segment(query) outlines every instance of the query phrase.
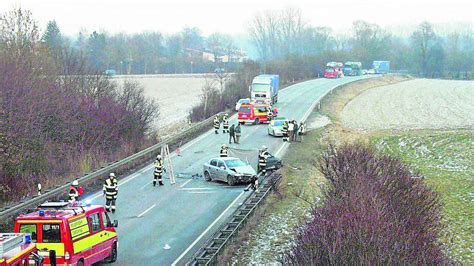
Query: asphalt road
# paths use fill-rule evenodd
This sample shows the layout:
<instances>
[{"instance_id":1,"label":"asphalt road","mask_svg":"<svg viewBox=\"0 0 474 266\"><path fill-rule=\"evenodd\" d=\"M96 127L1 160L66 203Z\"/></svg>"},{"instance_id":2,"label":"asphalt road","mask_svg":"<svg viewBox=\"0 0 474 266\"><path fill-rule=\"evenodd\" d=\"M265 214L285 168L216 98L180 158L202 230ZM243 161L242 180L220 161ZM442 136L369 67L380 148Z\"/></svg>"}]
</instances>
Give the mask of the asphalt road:
<instances>
[{"instance_id":1,"label":"asphalt road","mask_svg":"<svg viewBox=\"0 0 474 266\"><path fill-rule=\"evenodd\" d=\"M181 173L181 177L176 178L176 184L171 185L167 178L163 187L152 187L153 165L148 166L127 177L119 177L119 192L117 202L117 212L110 218L119 220L119 253L116 265L183 265L199 247L226 219L243 201L249 192L244 192L245 185L230 187L226 183L205 182L202 177L192 178L191 175L198 173L202 175L202 166L204 162L218 155L221 145L228 142L228 134L215 135L212 129L181 147L181 156L171 155L175 173ZM294 85L279 92L278 115L299 121L307 117L318 99L335 86L363 77L347 77L335 80L321 79L308 81ZM288 144L283 144L281 138L267 136L267 124L256 126L242 126L241 144L230 146L245 149L257 149L263 145L268 146L270 153L281 156ZM89 197L93 204L105 204L105 200L99 192ZM229 122L237 123L235 116Z\"/></svg>"}]
</instances>

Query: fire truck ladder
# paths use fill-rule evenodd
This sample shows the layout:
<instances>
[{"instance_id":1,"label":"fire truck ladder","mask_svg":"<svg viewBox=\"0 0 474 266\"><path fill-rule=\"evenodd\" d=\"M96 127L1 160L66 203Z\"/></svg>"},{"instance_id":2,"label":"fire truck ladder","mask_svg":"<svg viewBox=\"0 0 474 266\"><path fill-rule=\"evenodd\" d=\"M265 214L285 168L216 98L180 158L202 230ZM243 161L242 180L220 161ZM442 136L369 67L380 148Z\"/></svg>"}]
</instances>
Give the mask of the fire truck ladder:
<instances>
[{"instance_id":1,"label":"fire truck ladder","mask_svg":"<svg viewBox=\"0 0 474 266\"><path fill-rule=\"evenodd\" d=\"M168 166L164 168L167 169L171 185L176 183L174 173L171 159L169 149L169 147L166 143L161 149L161 153L163 157L164 163Z\"/></svg>"}]
</instances>

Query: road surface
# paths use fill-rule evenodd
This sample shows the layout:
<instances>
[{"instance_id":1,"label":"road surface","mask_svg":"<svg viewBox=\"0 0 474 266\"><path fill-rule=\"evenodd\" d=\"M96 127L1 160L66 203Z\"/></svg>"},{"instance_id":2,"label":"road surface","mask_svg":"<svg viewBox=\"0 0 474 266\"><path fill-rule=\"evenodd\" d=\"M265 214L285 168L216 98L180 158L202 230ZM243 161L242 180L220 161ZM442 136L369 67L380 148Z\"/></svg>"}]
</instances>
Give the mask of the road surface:
<instances>
[{"instance_id":1,"label":"road surface","mask_svg":"<svg viewBox=\"0 0 474 266\"><path fill-rule=\"evenodd\" d=\"M226 183L207 182L201 178L190 178L195 173L202 174L202 163L218 155L221 145L228 142L228 135L220 133L216 136L212 129L181 147L181 156L171 155L175 173L180 173L184 177L176 178L177 183L171 186L167 178L163 187L152 187L153 165L148 166L127 177L119 177L119 192L117 202L117 212L110 217L119 221L119 255L116 265L184 265L199 247L226 219L234 211L250 192L244 192L245 185L230 187ZM278 115L299 121L308 116L318 99L335 86L359 79L363 77L348 77L334 80L323 79L313 80L297 84L279 92ZM267 136L267 124L256 126L242 126L241 145L232 144L231 147L237 147L241 149L257 149L263 145L267 146L274 155L281 155L287 145L279 138ZM99 192L89 197L93 204L104 204L105 200ZM234 115L229 122L237 123Z\"/></svg>"}]
</instances>

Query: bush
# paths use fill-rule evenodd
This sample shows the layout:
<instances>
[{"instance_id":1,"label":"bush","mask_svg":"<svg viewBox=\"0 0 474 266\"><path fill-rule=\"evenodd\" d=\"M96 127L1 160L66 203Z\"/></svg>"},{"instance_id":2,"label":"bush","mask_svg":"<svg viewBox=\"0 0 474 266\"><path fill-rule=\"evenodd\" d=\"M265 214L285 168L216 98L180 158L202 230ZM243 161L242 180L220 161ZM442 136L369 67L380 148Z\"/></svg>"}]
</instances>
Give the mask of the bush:
<instances>
[{"instance_id":1,"label":"bush","mask_svg":"<svg viewBox=\"0 0 474 266\"><path fill-rule=\"evenodd\" d=\"M441 229L440 218L440 202L437 194L432 191L419 179L413 179L409 169L398 160L389 156L375 154L372 150L361 145L350 145L336 149L331 146L321 161L321 171L329 181L325 201L322 207L316 208L312 211L313 218L298 230L293 248L283 256L283 264L310 265L320 264L329 265L354 264L358 265L431 264L445 264L450 262L444 254L438 238Z\"/></svg>"},{"instance_id":2,"label":"bush","mask_svg":"<svg viewBox=\"0 0 474 266\"><path fill-rule=\"evenodd\" d=\"M16 200L36 192L36 183L41 182L45 190L92 169L104 162L117 160L142 148L147 140L147 132L152 121L158 110L157 105L144 97L143 89L134 83L127 82L120 88L106 77L91 71L86 60L78 54L72 53L67 47L63 47L59 56L54 56L43 48L39 40L36 24L29 13L18 9L0 17L0 194L0 202Z\"/></svg>"}]
</instances>

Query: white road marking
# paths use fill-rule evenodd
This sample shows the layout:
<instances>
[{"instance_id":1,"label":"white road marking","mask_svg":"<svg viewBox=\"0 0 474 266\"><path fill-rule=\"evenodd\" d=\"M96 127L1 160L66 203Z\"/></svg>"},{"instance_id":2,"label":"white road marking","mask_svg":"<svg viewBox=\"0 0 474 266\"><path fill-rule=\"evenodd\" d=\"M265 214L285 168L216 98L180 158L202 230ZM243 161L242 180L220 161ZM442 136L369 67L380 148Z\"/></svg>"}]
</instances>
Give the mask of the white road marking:
<instances>
[{"instance_id":1,"label":"white road marking","mask_svg":"<svg viewBox=\"0 0 474 266\"><path fill-rule=\"evenodd\" d=\"M217 193L214 191L186 191L187 193L194 194L208 194Z\"/></svg>"},{"instance_id":2,"label":"white road marking","mask_svg":"<svg viewBox=\"0 0 474 266\"><path fill-rule=\"evenodd\" d=\"M212 188L199 188L195 187L197 188L181 188L180 190L186 191L191 190L212 190Z\"/></svg>"},{"instance_id":3,"label":"white road marking","mask_svg":"<svg viewBox=\"0 0 474 266\"><path fill-rule=\"evenodd\" d=\"M194 179L190 179L188 180L182 184L181 183L180 188L182 188L193 180Z\"/></svg>"},{"instance_id":4,"label":"white road marking","mask_svg":"<svg viewBox=\"0 0 474 266\"><path fill-rule=\"evenodd\" d=\"M211 229L224 215L240 198L245 192L243 190L239 195L223 212L207 227L205 231L201 233L197 239L195 239L193 243L170 265L174 266L194 247Z\"/></svg>"},{"instance_id":5,"label":"white road marking","mask_svg":"<svg viewBox=\"0 0 474 266\"><path fill-rule=\"evenodd\" d=\"M140 188L142 190L147 187L151 185L153 182L153 181L149 182L148 182Z\"/></svg>"},{"instance_id":6,"label":"white road marking","mask_svg":"<svg viewBox=\"0 0 474 266\"><path fill-rule=\"evenodd\" d=\"M137 218L140 218L141 217L156 206L156 204L153 205L137 216Z\"/></svg>"},{"instance_id":7,"label":"white road marking","mask_svg":"<svg viewBox=\"0 0 474 266\"><path fill-rule=\"evenodd\" d=\"M275 154L276 155L278 156L279 155L281 151L283 151L284 148L288 145L290 144L288 142L284 142L283 145L282 143L280 147Z\"/></svg>"}]
</instances>

